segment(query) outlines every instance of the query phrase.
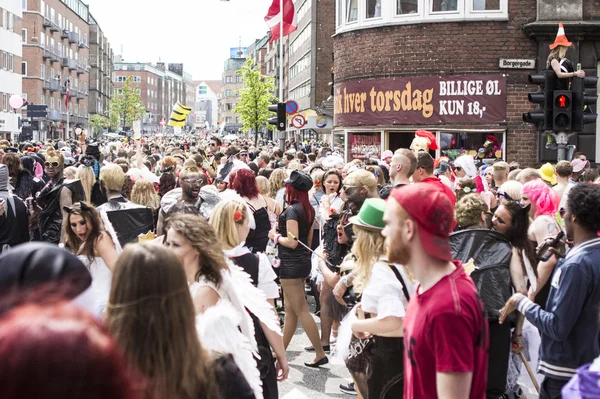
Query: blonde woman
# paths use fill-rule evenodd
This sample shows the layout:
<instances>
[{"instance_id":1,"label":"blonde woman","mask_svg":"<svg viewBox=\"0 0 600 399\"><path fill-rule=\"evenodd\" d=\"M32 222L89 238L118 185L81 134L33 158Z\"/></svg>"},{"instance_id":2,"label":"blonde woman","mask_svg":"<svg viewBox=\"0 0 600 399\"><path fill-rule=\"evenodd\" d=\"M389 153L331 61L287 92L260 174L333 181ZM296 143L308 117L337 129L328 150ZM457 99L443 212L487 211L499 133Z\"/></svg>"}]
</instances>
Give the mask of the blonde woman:
<instances>
[{"instance_id":1,"label":"blonde woman","mask_svg":"<svg viewBox=\"0 0 600 399\"><path fill-rule=\"evenodd\" d=\"M257 184L259 189L259 193L263 195L264 196L268 196L270 193L270 185L269 181L266 177L262 176L257 176L256 179Z\"/></svg>"},{"instance_id":2,"label":"blonde woman","mask_svg":"<svg viewBox=\"0 0 600 399\"><path fill-rule=\"evenodd\" d=\"M66 179L71 180L76 179L77 173L77 168L73 166L66 167L63 173ZM89 198L85 200L89 202Z\"/></svg>"},{"instance_id":3,"label":"blonde woman","mask_svg":"<svg viewBox=\"0 0 600 399\"><path fill-rule=\"evenodd\" d=\"M380 399L399 398L403 397L403 358L404 354L403 333L403 319L409 298L414 289L407 272L404 267L391 264L385 259L385 240L381 233L385 225L383 218L386 202L380 199L367 199L362 206L358 215L350 218L356 235L352 250L356 258L353 283L355 292L361 294L361 303L353 310L358 318L351 322L352 333L359 337L373 336L374 338L364 351L367 361L367 397Z\"/></svg>"},{"instance_id":4,"label":"blonde woman","mask_svg":"<svg viewBox=\"0 0 600 399\"><path fill-rule=\"evenodd\" d=\"M152 209L154 224L154 230L156 229L156 225L158 220L158 214L160 207L160 197L156 191L154 185L150 180L141 179L136 181L133 187L131 194L131 202L148 207Z\"/></svg>"},{"instance_id":5,"label":"blonde woman","mask_svg":"<svg viewBox=\"0 0 600 399\"><path fill-rule=\"evenodd\" d=\"M288 173L283 169L275 169L272 173L269 179L270 185L270 198L274 199L281 208L282 210L285 206L285 181L288 177Z\"/></svg>"},{"instance_id":6,"label":"blonde woman","mask_svg":"<svg viewBox=\"0 0 600 399\"><path fill-rule=\"evenodd\" d=\"M256 182L259 188L259 192L263 197L266 201L268 205L268 211L269 219L271 223L272 228L276 222L277 218L281 213L282 209L279 205L274 199L270 197L270 182L266 177L262 176L256 176Z\"/></svg>"},{"instance_id":7,"label":"blonde woman","mask_svg":"<svg viewBox=\"0 0 600 399\"><path fill-rule=\"evenodd\" d=\"M96 182L95 174L93 168L86 166L82 164L77 169L75 178L80 180L84 190L85 196L85 200L87 203L91 203L92 190L94 185Z\"/></svg>"},{"instance_id":8,"label":"blonde woman","mask_svg":"<svg viewBox=\"0 0 600 399\"><path fill-rule=\"evenodd\" d=\"M250 230L247 207L243 202L236 200L227 200L219 203L215 208L210 222L224 251L225 256L236 265L243 269L251 277L253 285L263 292L270 303L274 306L274 300L279 297L279 289L275 281L276 275L268 259L265 254L253 254L244 244ZM251 314L255 327L255 336L261 358L257 361L261 375L264 398L278 398L277 379L277 370L272 358L270 345L272 345L277 359L277 365L281 370L283 374L287 374L288 367L282 337L267 329L261 327L259 320Z\"/></svg>"}]
</instances>

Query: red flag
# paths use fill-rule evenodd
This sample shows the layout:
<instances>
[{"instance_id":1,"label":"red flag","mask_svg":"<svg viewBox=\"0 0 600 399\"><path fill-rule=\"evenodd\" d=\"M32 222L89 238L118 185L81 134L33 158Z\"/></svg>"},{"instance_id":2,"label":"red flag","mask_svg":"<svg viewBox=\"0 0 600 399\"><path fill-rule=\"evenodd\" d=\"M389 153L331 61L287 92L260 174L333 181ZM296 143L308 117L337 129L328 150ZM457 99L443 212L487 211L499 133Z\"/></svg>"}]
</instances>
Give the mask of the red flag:
<instances>
[{"instance_id":1,"label":"red flag","mask_svg":"<svg viewBox=\"0 0 600 399\"><path fill-rule=\"evenodd\" d=\"M283 37L288 35L297 29L297 18L293 2L292 0L283 0L283 13L280 12L280 0L273 0L272 4L269 9L267 15L265 16L265 20L271 32L271 43L280 37L280 23L283 19Z\"/></svg>"},{"instance_id":2,"label":"red flag","mask_svg":"<svg viewBox=\"0 0 600 399\"><path fill-rule=\"evenodd\" d=\"M66 87L65 107L67 108L67 112L69 108L69 105L71 97L68 85Z\"/></svg>"}]
</instances>

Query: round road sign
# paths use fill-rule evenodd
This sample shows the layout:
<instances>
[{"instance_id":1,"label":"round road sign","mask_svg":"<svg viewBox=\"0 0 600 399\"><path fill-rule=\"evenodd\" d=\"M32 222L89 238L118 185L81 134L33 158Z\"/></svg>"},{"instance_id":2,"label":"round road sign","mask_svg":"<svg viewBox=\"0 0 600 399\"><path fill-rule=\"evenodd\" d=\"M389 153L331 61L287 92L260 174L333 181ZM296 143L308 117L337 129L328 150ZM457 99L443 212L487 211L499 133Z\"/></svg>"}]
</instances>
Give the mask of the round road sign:
<instances>
[{"instance_id":1,"label":"round road sign","mask_svg":"<svg viewBox=\"0 0 600 399\"><path fill-rule=\"evenodd\" d=\"M292 118L292 126L298 129L302 128L306 123L304 116L297 114L299 115L294 115Z\"/></svg>"},{"instance_id":2,"label":"round road sign","mask_svg":"<svg viewBox=\"0 0 600 399\"><path fill-rule=\"evenodd\" d=\"M286 113L290 115L292 115L298 112L298 103L293 100L288 100L286 103Z\"/></svg>"}]
</instances>

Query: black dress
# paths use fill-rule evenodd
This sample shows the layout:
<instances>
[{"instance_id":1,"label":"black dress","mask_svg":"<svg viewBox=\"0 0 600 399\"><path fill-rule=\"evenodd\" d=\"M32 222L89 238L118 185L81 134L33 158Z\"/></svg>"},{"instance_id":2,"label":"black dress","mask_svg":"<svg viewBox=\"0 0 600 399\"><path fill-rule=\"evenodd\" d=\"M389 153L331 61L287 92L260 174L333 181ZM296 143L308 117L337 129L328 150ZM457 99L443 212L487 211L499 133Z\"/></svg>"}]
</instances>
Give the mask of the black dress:
<instances>
[{"instance_id":1,"label":"black dress","mask_svg":"<svg viewBox=\"0 0 600 399\"><path fill-rule=\"evenodd\" d=\"M233 359L232 355L228 354L217 358L214 360L213 365L215 380L218 387L221 399L254 399L255 397L254 392L248 383L243 374Z\"/></svg>"},{"instance_id":2,"label":"black dress","mask_svg":"<svg viewBox=\"0 0 600 399\"><path fill-rule=\"evenodd\" d=\"M274 399L278 398L278 391L276 370L269 342L263 330L258 318L248 311L254 325L255 337L260 357L257 361L257 365L261 376L263 395L263 399ZM237 257L230 257L230 260L249 274L255 287L258 286L259 270L259 259L257 255L251 253L247 253Z\"/></svg>"},{"instance_id":3,"label":"black dress","mask_svg":"<svg viewBox=\"0 0 600 399\"><path fill-rule=\"evenodd\" d=\"M295 249L288 248L279 244L278 247L278 255L281 261L279 279L286 279L306 278L310 275L312 266L311 261L311 252L302 245L299 244ZM278 232L283 237L287 237L287 226L286 224L288 220L296 220L298 224L299 235L298 239L307 246L308 244L308 239L313 222L313 220L309 220L300 202L295 199L279 217L278 226Z\"/></svg>"},{"instance_id":4,"label":"black dress","mask_svg":"<svg viewBox=\"0 0 600 399\"><path fill-rule=\"evenodd\" d=\"M246 240L246 247L250 249L252 253L265 252L269 240L268 236L271 226L267 210L268 205L265 200L265 207L260 208L257 210L250 203L246 203L253 213L256 225L255 229L251 229Z\"/></svg>"}]
</instances>

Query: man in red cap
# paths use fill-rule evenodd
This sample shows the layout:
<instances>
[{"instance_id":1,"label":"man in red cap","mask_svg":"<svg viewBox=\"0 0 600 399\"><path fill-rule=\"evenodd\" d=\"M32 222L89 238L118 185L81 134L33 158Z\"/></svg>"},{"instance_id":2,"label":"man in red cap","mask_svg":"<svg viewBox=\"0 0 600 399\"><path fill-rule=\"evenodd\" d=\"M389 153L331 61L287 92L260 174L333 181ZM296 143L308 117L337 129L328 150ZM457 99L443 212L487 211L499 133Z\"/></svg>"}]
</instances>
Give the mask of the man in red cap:
<instances>
[{"instance_id":1,"label":"man in red cap","mask_svg":"<svg viewBox=\"0 0 600 399\"><path fill-rule=\"evenodd\" d=\"M476 287L459 262L452 259L448 238L453 224L453 205L439 185L431 183L420 183L392 189L384 216L386 226L382 233L386 238L388 261L407 266L420 284L411 299L404 320L405 336L405 378L404 399L422 399L443 397L480 399L485 397L487 369L488 333L483 305L478 297Z\"/></svg>"}]
</instances>

